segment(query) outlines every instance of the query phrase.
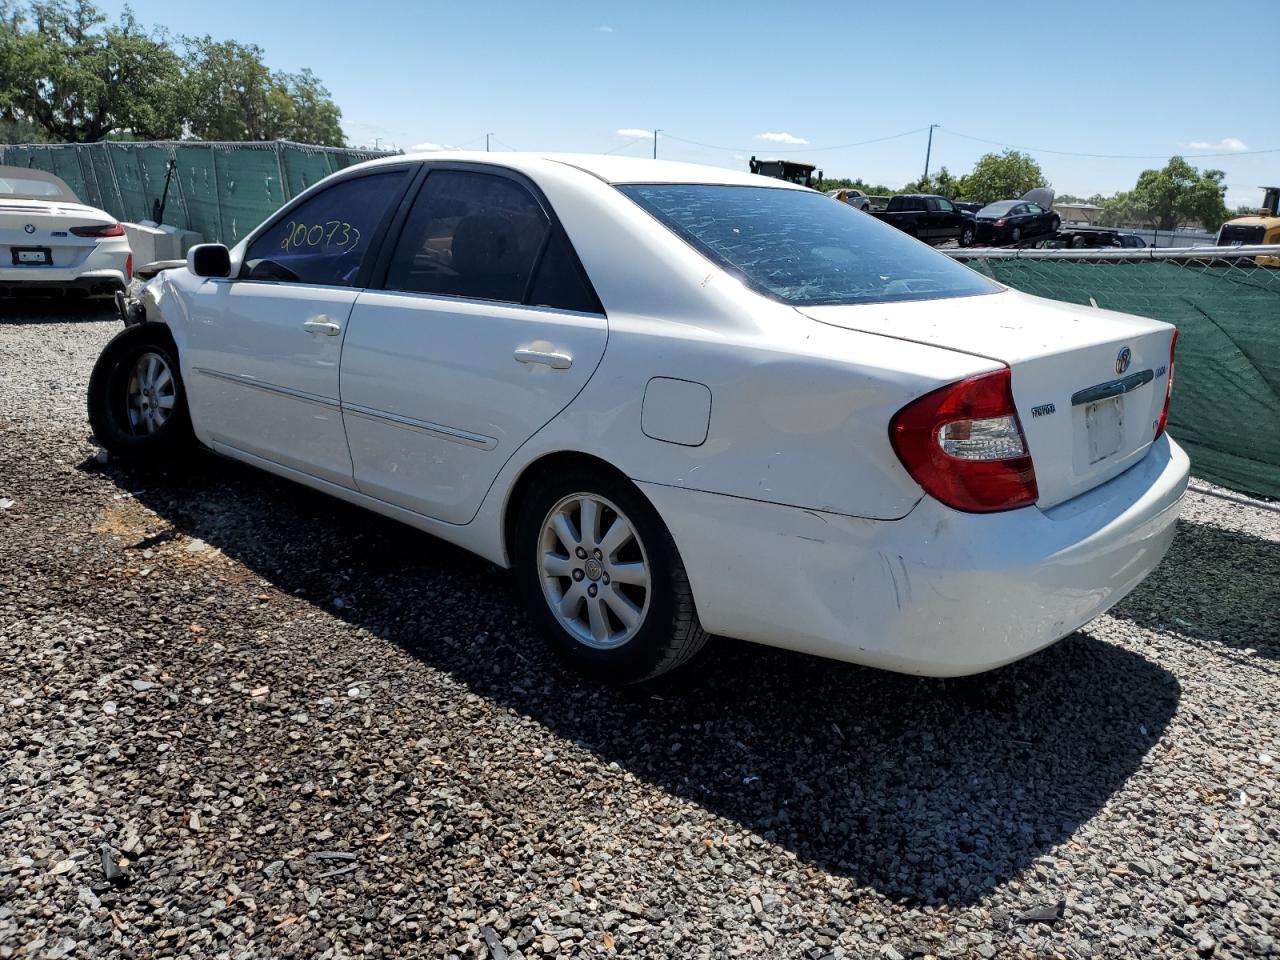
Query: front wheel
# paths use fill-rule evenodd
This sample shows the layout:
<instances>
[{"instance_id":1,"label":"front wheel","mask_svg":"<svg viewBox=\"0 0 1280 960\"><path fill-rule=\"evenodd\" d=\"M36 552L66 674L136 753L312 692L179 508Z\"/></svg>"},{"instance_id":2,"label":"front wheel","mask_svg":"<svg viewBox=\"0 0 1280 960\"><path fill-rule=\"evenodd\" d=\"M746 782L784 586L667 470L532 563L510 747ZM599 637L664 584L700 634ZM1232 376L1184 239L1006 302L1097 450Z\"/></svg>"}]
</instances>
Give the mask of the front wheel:
<instances>
[{"instance_id":1,"label":"front wheel","mask_svg":"<svg viewBox=\"0 0 1280 960\"><path fill-rule=\"evenodd\" d=\"M963 229L959 239L959 243L961 247L969 247L973 245L975 234L974 227L966 225Z\"/></svg>"},{"instance_id":2,"label":"front wheel","mask_svg":"<svg viewBox=\"0 0 1280 960\"><path fill-rule=\"evenodd\" d=\"M654 507L627 481L601 469L586 467L581 470L559 472L536 479L522 500L515 530L513 557L521 591L532 615L552 650L580 671L607 682L625 684L647 680L683 664L702 647L708 637L698 619L688 579L674 542Z\"/></svg>"},{"instance_id":3,"label":"front wheel","mask_svg":"<svg viewBox=\"0 0 1280 960\"><path fill-rule=\"evenodd\" d=\"M140 461L160 461L173 458L191 445L192 433L185 392L179 368L176 347L167 328L157 323L145 323L125 329L107 344L91 372L88 391L88 414L95 440L111 454L121 459Z\"/></svg>"}]
</instances>

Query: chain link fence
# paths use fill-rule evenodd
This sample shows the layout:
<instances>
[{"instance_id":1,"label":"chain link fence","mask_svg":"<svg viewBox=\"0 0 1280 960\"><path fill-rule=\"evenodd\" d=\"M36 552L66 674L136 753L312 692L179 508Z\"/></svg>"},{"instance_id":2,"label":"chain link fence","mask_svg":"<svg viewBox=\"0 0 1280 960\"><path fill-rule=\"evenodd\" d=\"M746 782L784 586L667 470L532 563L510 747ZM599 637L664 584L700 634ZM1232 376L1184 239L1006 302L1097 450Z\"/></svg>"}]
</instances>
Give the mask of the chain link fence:
<instances>
[{"instance_id":1,"label":"chain link fence","mask_svg":"<svg viewBox=\"0 0 1280 960\"><path fill-rule=\"evenodd\" d=\"M163 198L164 223L200 233L208 241L232 245L287 201L330 173L359 162L388 154L380 152L314 146L283 141L261 142L203 142L181 141L129 142L106 141L86 144L0 145L0 165L38 168L62 177L82 200L128 223L154 219Z\"/></svg>"},{"instance_id":2,"label":"chain link fence","mask_svg":"<svg viewBox=\"0 0 1280 960\"><path fill-rule=\"evenodd\" d=\"M1190 453L1195 475L1244 492L1280 498L1280 247L1261 247L1075 251L980 249L946 251L974 269L1013 288L1043 297L1156 318L1179 327L1175 384L1169 431Z\"/></svg>"}]
</instances>

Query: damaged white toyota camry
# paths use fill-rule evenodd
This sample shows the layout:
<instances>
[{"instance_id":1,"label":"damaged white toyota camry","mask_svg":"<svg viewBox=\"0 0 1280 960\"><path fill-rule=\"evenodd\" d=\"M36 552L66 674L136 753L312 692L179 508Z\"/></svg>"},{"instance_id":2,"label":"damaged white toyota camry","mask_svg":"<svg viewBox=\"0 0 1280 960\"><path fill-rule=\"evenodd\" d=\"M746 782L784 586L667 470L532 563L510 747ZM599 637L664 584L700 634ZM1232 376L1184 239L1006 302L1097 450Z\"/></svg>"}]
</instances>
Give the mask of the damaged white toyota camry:
<instances>
[{"instance_id":1,"label":"damaged white toyota camry","mask_svg":"<svg viewBox=\"0 0 1280 960\"><path fill-rule=\"evenodd\" d=\"M123 309L127 326L105 349L90 380L89 409L96 440L119 458L165 459L193 442L405 522L514 569L533 617L553 647L586 672L618 683L646 679L687 661L711 633L904 672L945 676L982 672L1025 656L1074 631L1124 597L1158 564L1170 544L1188 473L1188 458L1166 433L1176 331L1166 323L1046 301L1006 289L892 228L806 188L717 168L610 157L456 153L388 158L350 168L313 186L232 249L210 244L192 249L185 266L158 272Z\"/></svg>"}]
</instances>

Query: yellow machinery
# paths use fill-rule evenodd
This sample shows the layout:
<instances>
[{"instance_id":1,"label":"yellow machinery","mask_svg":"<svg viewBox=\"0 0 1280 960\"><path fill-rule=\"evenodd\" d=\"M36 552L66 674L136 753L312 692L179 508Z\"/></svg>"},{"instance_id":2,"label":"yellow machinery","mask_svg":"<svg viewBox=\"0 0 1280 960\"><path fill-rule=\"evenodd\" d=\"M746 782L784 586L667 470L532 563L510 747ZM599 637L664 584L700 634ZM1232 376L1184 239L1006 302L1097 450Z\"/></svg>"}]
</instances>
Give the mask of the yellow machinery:
<instances>
[{"instance_id":1,"label":"yellow machinery","mask_svg":"<svg viewBox=\"0 0 1280 960\"><path fill-rule=\"evenodd\" d=\"M1280 187L1262 187L1264 191L1263 204L1257 215L1238 217L1222 225L1218 238L1218 246L1246 246L1262 244L1280 244ZM1280 257L1263 256L1255 258L1259 265L1280 267Z\"/></svg>"}]
</instances>

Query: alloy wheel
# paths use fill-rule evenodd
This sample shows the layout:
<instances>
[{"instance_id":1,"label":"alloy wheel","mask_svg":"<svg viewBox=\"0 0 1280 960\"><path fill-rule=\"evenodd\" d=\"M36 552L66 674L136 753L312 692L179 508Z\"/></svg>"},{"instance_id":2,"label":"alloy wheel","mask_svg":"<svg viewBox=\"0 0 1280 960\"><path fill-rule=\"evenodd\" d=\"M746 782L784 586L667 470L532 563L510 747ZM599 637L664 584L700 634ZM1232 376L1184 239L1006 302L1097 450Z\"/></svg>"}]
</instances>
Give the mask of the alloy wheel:
<instances>
[{"instance_id":1,"label":"alloy wheel","mask_svg":"<svg viewBox=\"0 0 1280 960\"><path fill-rule=\"evenodd\" d=\"M539 575L545 598L557 623L585 646L602 650L618 648L632 639L644 624L651 597L651 566L633 523L614 503L595 493L575 493L561 499L547 514L541 526L538 548Z\"/></svg>"},{"instance_id":2,"label":"alloy wheel","mask_svg":"<svg viewBox=\"0 0 1280 960\"><path fill-rule=\"evenodd\" d=\"M150 435L161 429L169 419L176 401L176 382L167 360L158 353L148 351L140 355L135 363L126 388L125 406L130 430L134 435Z\"/></svg>"}]
</instances>

